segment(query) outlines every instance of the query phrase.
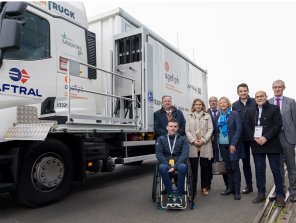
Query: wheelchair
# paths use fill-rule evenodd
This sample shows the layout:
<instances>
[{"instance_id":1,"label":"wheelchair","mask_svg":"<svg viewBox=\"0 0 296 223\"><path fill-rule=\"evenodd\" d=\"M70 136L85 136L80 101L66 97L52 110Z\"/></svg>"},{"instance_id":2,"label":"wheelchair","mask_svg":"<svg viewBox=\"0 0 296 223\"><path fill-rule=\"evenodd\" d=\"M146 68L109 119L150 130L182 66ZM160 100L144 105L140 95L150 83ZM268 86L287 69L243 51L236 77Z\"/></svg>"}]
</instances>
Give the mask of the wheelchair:
<instances>
[{"instance_id":1,"label":"wheelchair","mask_svg":"<svg viewBox=\"0 0 296 223\"><path fill-rule=\"evenodd\" d=\"M194 208L194 204L193 200L194 198L193 194L192 181L192 175L191 168L189 162L187 162L187 171L185 179L184 192L182 200L182 205L180 206L168 205L167 201L168 199L167 192L165 188L164 184L159 172L159 163L155 165L154 170L153 182L152 189L152 199L157 205L157 209L186 209L188 206L191 210L192 209ZM178 180L178 174L179 173L175 172L174 173L170 173L170 177L173 188L175 190L177 186Z\"/></svg>"}]
</instances>

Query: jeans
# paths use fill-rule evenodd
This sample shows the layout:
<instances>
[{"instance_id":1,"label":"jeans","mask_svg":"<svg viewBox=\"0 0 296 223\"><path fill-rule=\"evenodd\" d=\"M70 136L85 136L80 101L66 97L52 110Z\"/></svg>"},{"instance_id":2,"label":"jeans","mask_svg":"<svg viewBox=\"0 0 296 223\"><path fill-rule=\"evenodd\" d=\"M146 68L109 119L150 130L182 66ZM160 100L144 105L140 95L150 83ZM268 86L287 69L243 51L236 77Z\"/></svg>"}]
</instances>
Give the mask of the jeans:
<instances>
[{"instance_id":1,"label":"jeans","mask_svg":"<svg viewBox=\"0 0 296 223\"><path fill-rule=\"evenodd\" d=\"M282 180L280 169L280 154L278 153L261 153L263 154L258 153L257 154L253 154L255 164L256 174L256 179L257 183L258 193L265 196L266 188L266 156L267 156L269 160L270 168L272 172L274 180L276 193L277 196L282 196L284 197L283 185Z\"/></svg>"},{"instance_id":2,"label":"jeans","mask_svg":"<svg viewBox=\"0 0 296 223\"><path fill-rule=\"evenodd\" d=\"M187 170L187 166L185 163L181 163L177 166L178 178L177 188L176 195L178 196L182 196L184 192L185 177L186 177ZM159 171L166 189L169 195L173 194L172 184L170 179L169 172L168 172L171 167L167 164L159 164Z\"/></svg>"},{"instance_id":3,"label":"jeans","mask_svg":"<svg viewBox=\"0 0 296 223\"><path fill-rule=\"evenodd\" d=\"M219 144L220 151L223 159L225 163L226 168L228 177L228 189L232 191L236 194L240 194L241 184L241 175L239 165L239 160L230 160L229 155L229 145L224 145Z\"/></svg>"},{"instance_id":4,"label":"jeans","mask_svg":"<svg viewBox=\"0 0 296 223\"><path fill-rule=\"evenodd\" d=\"M246 185L250 188L252 188L252 175L250 161L250 142L243 142L244 146L245 152L246 157L242 159L243 165L243 171L246 183Z\"/></svg>"}]
</instances>

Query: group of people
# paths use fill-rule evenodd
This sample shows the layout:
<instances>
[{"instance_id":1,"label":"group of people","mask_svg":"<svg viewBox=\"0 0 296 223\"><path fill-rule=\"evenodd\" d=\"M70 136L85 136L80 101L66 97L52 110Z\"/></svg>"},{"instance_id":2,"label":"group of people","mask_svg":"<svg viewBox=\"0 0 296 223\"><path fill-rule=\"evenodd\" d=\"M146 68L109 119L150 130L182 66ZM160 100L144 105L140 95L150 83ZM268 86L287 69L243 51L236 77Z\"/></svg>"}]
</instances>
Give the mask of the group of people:
<instances>
[{"instance_id":1,"label":"group of people","mask_svg":"<svg viewBox=\"0 0 296 223\"><path fill-rule=\"evenodd\" d=\"M251 149L255 166L256 185L258 193L252 202L256 204L266 200L266 156L268 157L270 168L273 175L275 186L275 194L268 199L275 200L277 205L281 207L285 206L285 199L284 164L286 164L288 173L290 200L296 203L296 172L295 155L296 133L296 104L294 99L283 96L285 85L283 80L275 80L272 85L274 96L268 100L267 92L260 90L255 93L255 98L250 97L248 85L244 83L237 85L238 100L232 104L226 96L219 99L215 96L209 97L209 109L206 109L205 102L198 98L193 100L191 111L185 118L182 112L172 105L172 97L165 95L162 99L162 108L154 113L154 127L157 139L156 144L156 156L159 161L159 171L168 194L168 203L182 205L182 196L184 192L184 183L188 167L190 166L192 173L193 200L197 192L198 166L200 165L201 194L206 197L211 189L212 173L212 163L223 160L227 171L223 176L226 189L220 193L224 196L234 194L234 200L241 200L241 194L248 194L253 192L250 149ZM172 188L170 172L178 172L178 181L176 194ZM239 161L242 159L246 187L241 191L241 175Z\"/></svg>"}]
</instances>

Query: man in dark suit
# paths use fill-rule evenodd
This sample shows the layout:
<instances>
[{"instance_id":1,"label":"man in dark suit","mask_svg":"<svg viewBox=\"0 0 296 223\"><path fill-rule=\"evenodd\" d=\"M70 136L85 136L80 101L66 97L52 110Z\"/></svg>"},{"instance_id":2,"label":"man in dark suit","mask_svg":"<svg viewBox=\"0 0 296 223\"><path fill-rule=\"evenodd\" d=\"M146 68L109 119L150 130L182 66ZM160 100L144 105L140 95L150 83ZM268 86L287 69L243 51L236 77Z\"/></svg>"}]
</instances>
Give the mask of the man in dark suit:
<instances>
[{"instance_id":1,"label":"man in dark suit","mask_svg":"<svg viewBox=\"0 0 296 223\"><path fill-rule=\"evenodd\" d=\"M256 180L258 191L258 195L252 202L256 204L265 201L266 185L266 156L268 157L270 168L272 172L275 184L276 198L276 203L279 207L283 207L285 204L283 185L280 170L280 154L282 150L279 135L282 128L282 120L279 107L269 103L267 100L266 92L262 91L257 91L255 95L255 99L257 107L249 109L246 116L245 125L245 131L247 139L251 142L251 147L255 164L256 176Z\"/></svg>"},{"instance_id":2,"label":"man in dark suit","mask_svg":"<svg viewBox=\"0 0 296 223\"><path fill-rule=\"evenodd\" d=\"M288 172L289 186L290 199L292 202L296 202L296 172L295 155L296 133L296 104L294 99L282 95L285 88L285 82L281 80L277 80L273 82L272 88L274 92L274 97L268 100L270 103L276 105L280 107L283 125L279 136L280 140L283 150L283 155L281 161L281 172L284 183L284 161L286 164ZM271 196L271 201L273 198Z\"/></svg>"},{"instance_id":3,"label":"man in dark suit","mask_svg":"<svg viewBox=\"0 0 296 223\"><path fill-rule=\"evenodd\" d=\"M233 103L232 108L233 111L237 111L239 113L243 126L245 121L246 114L249 108L256 107L256 104L255 99L250 97L249 94L249 89L247 84L243 83L242 83L237 86L237 93L239 96L239 100ZM248 194L252 192L253 192L252 174L251 170L250 157L250 142L245 139L245 135L243 127L242 139L246 157L242 159L243 163L243 169L246 185L246 186L242 192L244 194Z\"/></svg>"}]
</instances>

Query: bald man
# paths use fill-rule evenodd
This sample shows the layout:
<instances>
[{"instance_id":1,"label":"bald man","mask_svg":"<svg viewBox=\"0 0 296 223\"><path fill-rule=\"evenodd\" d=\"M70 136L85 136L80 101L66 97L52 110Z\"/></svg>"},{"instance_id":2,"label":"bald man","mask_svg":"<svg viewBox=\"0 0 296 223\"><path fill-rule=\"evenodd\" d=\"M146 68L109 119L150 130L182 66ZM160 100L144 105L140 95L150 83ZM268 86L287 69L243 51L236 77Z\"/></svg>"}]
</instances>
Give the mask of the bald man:
<instances>
[{"instance_id":1,"label":"bald man","mask_svg":"<svg viewBox=\"0 0 296 223\"><path fill-rule=\"evenodd\" d=\"M276 189L276 203L279 207L283 207L285 204L283 185L280 169L280 154L282 151L279 135L282 128L282 120L280 110L278 106L269 103L267 99L267 95L265 91L260 90L255 93L255 99L257 106L248 110L245 122L245 131L247 139L251 142L251 147L254 159L258 192L257 197L252 202L255 204L263 202L266 198L265 196L266 190L266 156L268 157L270 168L272 172Z\"/></svg>"}]
</instances>

